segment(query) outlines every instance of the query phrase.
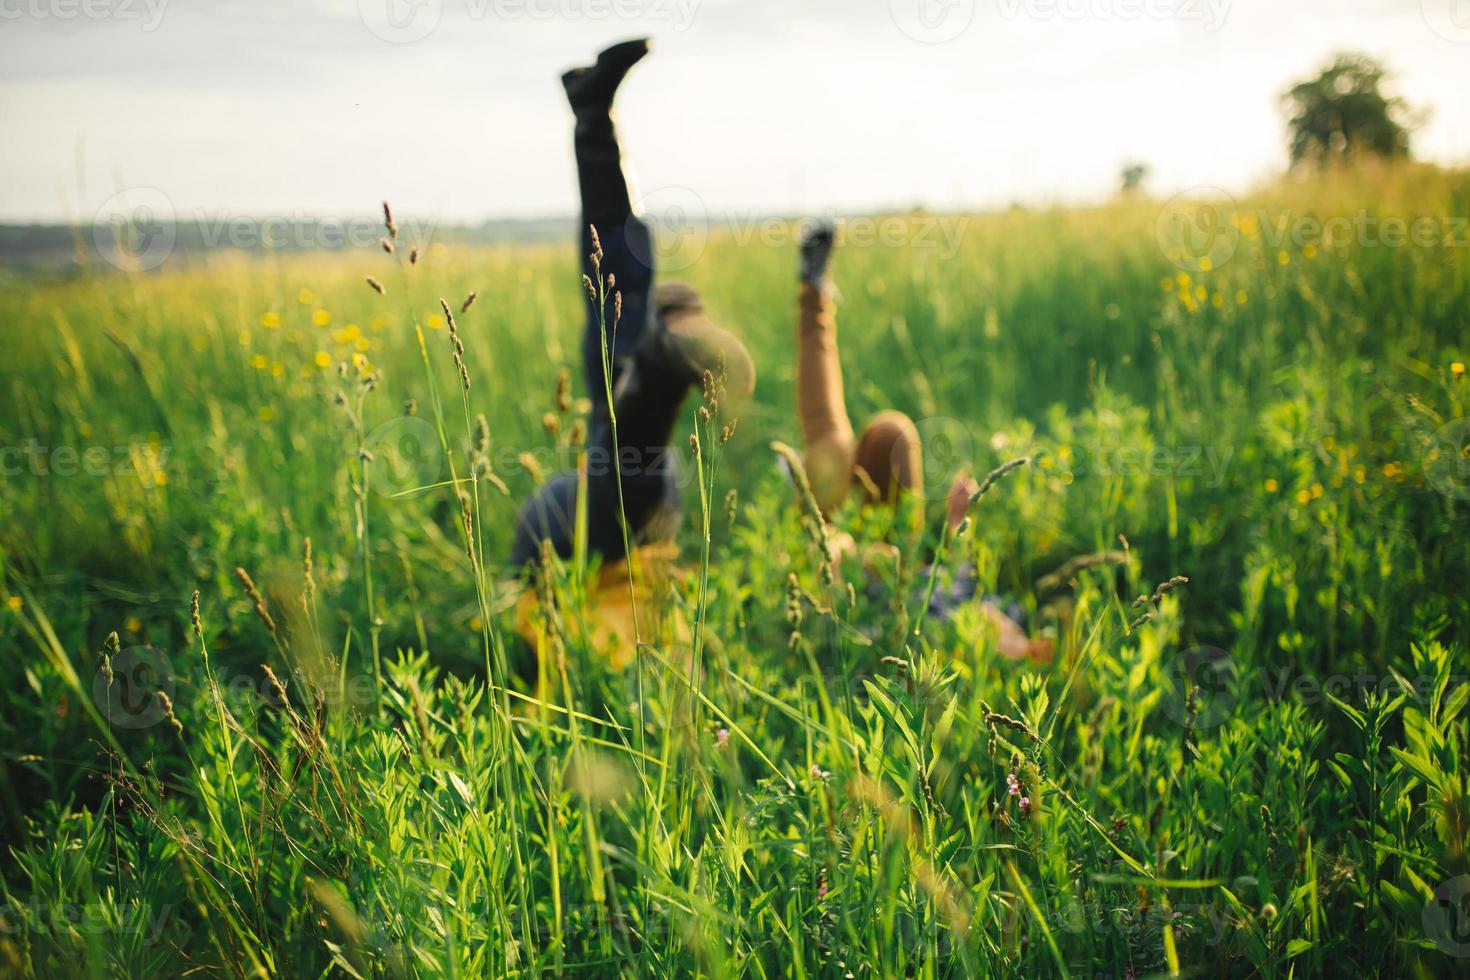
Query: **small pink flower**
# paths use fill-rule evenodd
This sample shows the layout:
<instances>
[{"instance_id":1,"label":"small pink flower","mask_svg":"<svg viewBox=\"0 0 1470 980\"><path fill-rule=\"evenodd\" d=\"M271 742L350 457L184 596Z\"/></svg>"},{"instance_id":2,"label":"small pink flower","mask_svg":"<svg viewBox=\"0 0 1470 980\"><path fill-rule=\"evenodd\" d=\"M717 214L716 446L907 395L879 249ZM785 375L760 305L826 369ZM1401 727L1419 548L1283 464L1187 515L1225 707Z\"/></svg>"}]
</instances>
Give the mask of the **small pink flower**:
<instances>
[{"instance_id":1,"label":"small pink flower","mask_svg":"<svg viewBox=\"0 0 1470 980\"><path fill-rule=\"evenodd\" d=\"M827 884L824 880L819 882L817 890L817 897L819 900L825 898L828 892L828 888Z\"/></svg>"},{"instance_id":2,"label":"small pink flower","mask_svg":"<svg viewBox=\"0 0 1470 980\"><path fill-rule=\"evenodd\" d=\"M729 733L729 729L721 727L716 733L715 739L717 748L724 748L728 745Z\"/></svg>"},{"instance_id":3,"label":"small pink flower","mask_svg":"<svg viewBox=\"0 0 1470 980\"><path fill-rule=\"evenodd\" d=\"M1009 795L1016 796L1020 794L1020 785L1017 776L1013 773L1008 773L1006 779Z\"/></svg>"},{"instance_id":4,"label":"small pink flower","mask_svg":"<svg viewBox=\"0 0 1470 980\"><path fill-rule=\"evenodd\" d=\"M812 778L824 780L831 776L830 771L822 770L817 764L813 763L810 768L810 774Z\"/></svg>"},{"instance_id":5,"label":"small pink flower","mask_svg":"<svg viewBox=\"0 0 1470 980\"><path fill-rule=\"evenodd\" d=\"M1019 801L1019 805L1022 816L1029 817L1031 814L1031 802L1028 796L1022 796Z\"/></svg>"}]
</instances>

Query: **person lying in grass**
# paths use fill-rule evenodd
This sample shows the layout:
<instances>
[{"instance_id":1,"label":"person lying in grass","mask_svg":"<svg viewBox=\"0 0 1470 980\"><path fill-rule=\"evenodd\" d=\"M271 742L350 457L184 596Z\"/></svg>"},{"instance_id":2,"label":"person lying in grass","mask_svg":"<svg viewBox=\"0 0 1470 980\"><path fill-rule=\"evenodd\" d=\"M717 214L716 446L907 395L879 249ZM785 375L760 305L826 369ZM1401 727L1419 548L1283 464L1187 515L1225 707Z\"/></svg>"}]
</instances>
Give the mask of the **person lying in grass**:
<instances>
[{"instance_id":1,"label":"person lying in grass","mask_svg":"<svg viewBox=\"0 0 1470 980\"><path fill-rule=\"evenodd\" d=\"M922 448L918 429L906 414L893 410L880 411L856 435L847 414L837 339L836 307L828 270L837 232L832 223L820 222L809 227L801 241L798 296L796 405L804 442L802 461L817 506L829 519L858 487L865 505L897 506L902 495L922 492ZM1046 637L1029 638L1017 621L1018 607L1012 604L1009 616L994 597L982 597L980 606L1001 653L1008 658L1050 662L1054 642ZM947 618L961 604L975 598L976 586L973 570L958 568L951 587L931 597L929 613L937 618ZM947 519L953 529L963 518L969 497L977 489L971 476L961 473L947 495ZM837 536L839 559L852 551L852 538L844 534ZM915 521L922 519L921 507L907 508Z\"/></svg>"},{"instance_id":2,"label":"person lying in grass","mask_svg":"<svg viewBox=\"0 0 1470 980\"><path fill-rule=\"evenodd\" d=\"M675 282L654 285L652 229L635 214L612 114L614 97L628 70L649 51L647 39L622 42L601 52L593 65L570 70L561 79L575 119L574 142L581 206L581 249L585 282L594 284L582 341L583 370L591 402L585 471L586 549L603 560L599 597L608 608L609 625L625 639L626 654L631 657L631 610L627 601L629 547L645 567L644 581L666 572L681 511L670 440L689 391L710 376L720 379L722 409L727 415L748 399L755 385L755 368L742 341L706 318L700 297L690 286ZM565 560L573 555L580 481L578 473L565 472L548 481L524 506L517 520L511 555L511 566L523 571L538 564L546 547Z\"/></svg>"}]
</instances>

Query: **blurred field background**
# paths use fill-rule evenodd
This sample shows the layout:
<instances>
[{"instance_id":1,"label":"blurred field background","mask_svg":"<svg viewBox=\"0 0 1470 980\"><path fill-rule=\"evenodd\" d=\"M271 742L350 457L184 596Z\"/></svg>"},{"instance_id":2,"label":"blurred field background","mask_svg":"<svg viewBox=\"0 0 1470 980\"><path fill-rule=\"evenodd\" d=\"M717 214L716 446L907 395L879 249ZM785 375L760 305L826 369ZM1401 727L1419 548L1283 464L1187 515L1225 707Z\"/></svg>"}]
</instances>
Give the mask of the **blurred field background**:
<instances>
[{"instance_id":1,"label":"blurred field background","mask_svg":"<svg viewBox=\"0 0 1470 980\"><path fill-rule=\"evenodd\" d=\"M1367 164L1261 186L1232 203L1225 252L1193 253L1167 217L1182 206L1131 193L1099 206L945 216L964 232L952 257L922 239L928 215L906 215L896 240L845 245L835 260L842 353L854 421L889 406L911 413L926 438L926 525L919 543L853 506L835 521L861 541L899 544L900 559L832 583L769 442L799 440L793 412L795 231L743 243L728 229L697 236L688 277L753 349L761 380L728 446L704 430L701 462L682 450L689 509L681 539L689 574L659 594L657 611L705 626L691 658L687 632L666 624L624 670L568 619L552 617L539 652L517 637L503 566L518 501L576 449L578 406L557 403L559 371L582 393L575 352L584 309L572 246L407 248L274 258L209 257L144 276L93 266L67 281L14 277L0 295L0 444L11 448L0 503L0 662L9 681L0 722L4 863L0 971L8 975L495 975L553 973L748 975L1453 975L1466 970L1466 776L1467 468L1455 454L1467 408L1470 243L1445 222L1436 242L1277 240L1272 220L1470 214L1470 174L1415 164ZM1004 661L973 611L942 623L919 615L926 555L974 565L984 589L1015 598L1059 643L1050 667ZM958 469L977 473L1029 456L976 504L967 534L941 542L941 492ZM588 569L571 562L534 586L570 611L584 601ZM463 406L440 297L455 311L473 290L477 301L457 319L472 387ZM451 473L471 488L477 546L467 555ZM1052 573L1074 556L1108 550L1124 564ZM1189 583L1134 605L1176 574Z\"/></svg>"}]
</instances>

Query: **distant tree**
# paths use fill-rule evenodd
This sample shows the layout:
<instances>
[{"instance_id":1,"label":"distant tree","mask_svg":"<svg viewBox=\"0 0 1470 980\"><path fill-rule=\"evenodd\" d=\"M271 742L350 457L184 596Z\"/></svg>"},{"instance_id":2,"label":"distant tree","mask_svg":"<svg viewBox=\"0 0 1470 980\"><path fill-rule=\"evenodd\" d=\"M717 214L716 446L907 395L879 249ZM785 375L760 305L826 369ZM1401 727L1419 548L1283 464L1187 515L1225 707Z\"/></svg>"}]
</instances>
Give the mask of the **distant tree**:
<instances>
[{"instance_id":1,"label":"distant tree","mask_svg":"<svg viewBox=\"0 0 1470 980\"><path fill-rule=\"evenodd\" d=\"M1139 191L1149 175L1149 169L1147 165L1135 162L1125 166L1121 172L1121 189L1123 193L1131 193Z\"/></svg>"},{"instance_id":2,"label":"distant tree","mask_svg":"<svg viewBox=\"0 0 1470 980\"><path fill-rule=\"evenodd\" d=\"M1289 149L1292 167L1304 164L1316 165L1369 155L1388 158L1409 156L1411 113L1402 98L1385 96L1380 89L1388 71L1379 62L1363 54L1341 53L1317 77L1296 84L1281 96L1287 113L1290 136Z\"/></svg>"}]
</instances>

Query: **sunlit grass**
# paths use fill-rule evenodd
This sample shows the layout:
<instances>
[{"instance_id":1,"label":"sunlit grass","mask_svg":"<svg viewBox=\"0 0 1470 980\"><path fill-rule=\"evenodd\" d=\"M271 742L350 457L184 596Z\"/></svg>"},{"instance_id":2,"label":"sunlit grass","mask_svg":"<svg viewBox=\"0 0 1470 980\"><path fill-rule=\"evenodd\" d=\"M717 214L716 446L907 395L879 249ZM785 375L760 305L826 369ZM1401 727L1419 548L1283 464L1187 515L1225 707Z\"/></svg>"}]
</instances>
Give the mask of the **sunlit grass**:
<instances>
[{"instance_id":1,"label":"sunlit grass","mask_svg":"<svg viewBox=\"0 0 1470 980\"><path fill-rule=\"evenodd\" d=\"M552 565L538 582L537 648L518 635L519 589L503 566L516 508L538 481L574 464L581 437L578 338L584 311L572 247L453 249L251 260L216 257L149 275L89 274L0 293L7 351L0 363L0 660L7 669L0 792L6 853L0 972L46 975L664 973L851 976L1370 972L1445 975L1466 962L1454 906L1466 868L1467 469L1453 456L1467 401L1470 244L1452 223L1470 210L1465 176L1405 168L1266 187L1233 204L1229 256L1204 263L1160 240L1162 201L966 217L955 255L916 239L840 248L835 262L843 359L854 420L891 406L913 415L926 441L925 533L913 542L892 515L849 507L835 521L859 546L836 576L769 444L794 441L795 249L714 234L687 276L753 349L761 380L730 441L690 410L678 441L685 487L684 572L653 592L643 647L607 652L582 627L595 570L579 560ZM1050 668L1005 661L973 607L945 621L921 614L923 595L950 582L923 565L939 546L1059 641ZM1431 245L1282 239L1278 227L1360 213L1437 220L1446 235ZM958 468L982 474L1027 457L975 503L966 533L941 539L943 491ZM131 696L150 670L164 673L176 728L156 699ZM1107 551L1111 560L1048 579L1070 557ZM464 347L465 391L450 335L451 316Z\"/></svg>"}]
</instances>

